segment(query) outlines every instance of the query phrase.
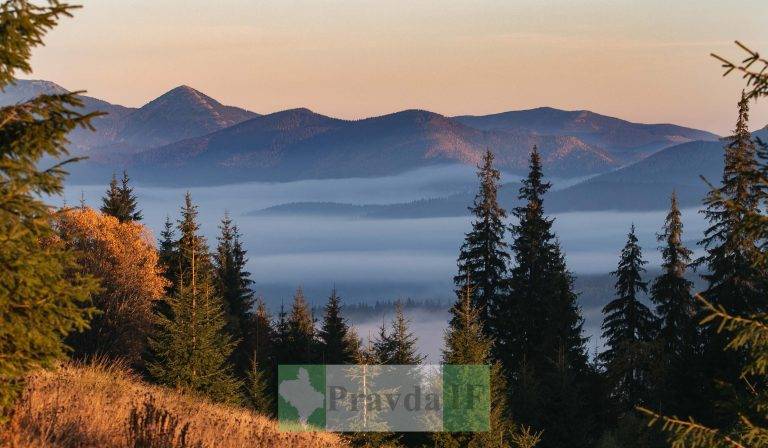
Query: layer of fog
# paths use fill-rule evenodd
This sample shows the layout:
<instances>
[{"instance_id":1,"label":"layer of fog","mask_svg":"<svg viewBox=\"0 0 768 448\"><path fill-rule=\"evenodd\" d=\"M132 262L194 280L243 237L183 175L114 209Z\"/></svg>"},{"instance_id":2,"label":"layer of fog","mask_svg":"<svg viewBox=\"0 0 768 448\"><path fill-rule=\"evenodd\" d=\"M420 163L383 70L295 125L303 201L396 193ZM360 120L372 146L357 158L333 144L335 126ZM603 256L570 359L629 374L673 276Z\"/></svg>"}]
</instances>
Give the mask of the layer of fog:
<instances>
[{"instance_id":1,"label":"layer of fog","mask_svg":"<svg viewBox=\"0 0 768 448\"><path fill-rule=\"evenodd\" d=\"M455 166L426 169L387 178L308 181L285 183L256 183L190 189L194 202L198 205L201 228L211 246L215 246L218 222L228 210L242 233L256 290L275 309L282 303L289 303L294 290L301 285L313 306L322 305L334 284L349 303L403 298L452 300L452 277L456 271L455 261L465 233L470 229L470 219L463 217L389 220L359 220L343 218L269 217L240 216L243 212L282 203L300 201L328 201L352 203L394 203L447 194L475 186L476 178L472 168ZM636 213L616 212L565 213L555 216L554 228L565 251L569 268L576 274L603 274L615 269L618 254L625 241L630 225L634 223L650 267L659 266L656 235L661 229L665 211ZM167 215L176 220L186 190L173 188L148 188L140 185L135 188L146 224L158 235ZM106 186L74 186L67 186L65 197L68 204L77 205L83 197L88 206L98 207ZM425 341L435 341L442 333L446 317L414 316L412 320ZM695 209L683 210L686 239L697 240L704 229L704 219ZM584 311L588 333L595 334L600 322L599 306L595 304ZM436 355L436 345L431 344L424 350Z\"/></svg>"}]
</instances>

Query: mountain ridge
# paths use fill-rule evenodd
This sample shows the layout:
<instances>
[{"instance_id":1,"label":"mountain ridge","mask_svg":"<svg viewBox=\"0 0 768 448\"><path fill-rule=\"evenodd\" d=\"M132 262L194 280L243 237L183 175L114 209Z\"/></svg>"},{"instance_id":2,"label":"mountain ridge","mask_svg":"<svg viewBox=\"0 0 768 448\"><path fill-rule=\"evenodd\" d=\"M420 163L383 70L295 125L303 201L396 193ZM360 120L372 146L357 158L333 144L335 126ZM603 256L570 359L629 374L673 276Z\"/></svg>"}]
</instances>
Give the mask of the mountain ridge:
<instances>
[{"instance_id":1,"label":"mountain ridge","mask_svg":"<svg viewBox=\"0 0 768 448\"><path fill-rule=\"evenodd\" d=\"M533 145L538 147L547 172L554 176L570 178L611 172L677 143L696 139L715 140L717 136L708 132L669 124L640 124L587 111L567 111L547 107L477 116L464 115L452 117L421 109L408 109L378 116L352 120L329 117L302 107L261 115L233 106L227 106L199 91L183 84L168 91L139 108L128 108L85 96L85 111L107 108L110 114L96 120L97 133L80 130L71 133L72 146L76 153L89 156L91 160L73 170L77 181L101 182L114 171L128 168L139 182L170 185L222 184L247 181L286 181L308 179L385 176L430 166L457 163L476 165L487 148L495 151L499 167L516 174L527 170L528 154ZM37 92L66 89L47 81L27 80L19 82L15 91L1 93L0 103Z\"/></svg>"}]
</instances>

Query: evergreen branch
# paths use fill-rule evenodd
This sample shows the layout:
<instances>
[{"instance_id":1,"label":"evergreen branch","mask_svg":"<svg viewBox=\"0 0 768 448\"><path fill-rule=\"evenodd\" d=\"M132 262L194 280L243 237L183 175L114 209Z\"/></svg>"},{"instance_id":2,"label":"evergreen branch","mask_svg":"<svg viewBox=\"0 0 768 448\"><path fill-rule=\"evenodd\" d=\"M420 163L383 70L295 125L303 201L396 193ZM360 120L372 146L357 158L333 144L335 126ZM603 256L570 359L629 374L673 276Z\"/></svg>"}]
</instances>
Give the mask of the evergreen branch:
<instances>
[{"instance_id":1,"label":"evergreen branch","mask_svg":"<svg viewBox=\"0 0 768 448\"><path fill-rule=\"evenodd\" d=\"M762 375L768 373L768 330L768 326L765 322L765 315L758 314L747 317L730 315L722 306L715 306L698 293L693 297L703 304L704 309L710 313L702 319L701 324L718 321L717 329L718 333L724 330L731 332L733 336L725 348L732 350L747 349L751 355L749 361L744 367L742 376L752 374Z\"/></svg>"},{"instance_id":2,"label":"evergreen branch","mask_svg":"<svg viewBox=\"0 0 768 448\"><path fill-rule=\"evenodd\" d=\"M706 448L728 447L733 448L747 448L747 446L727 435L721 433L719 430L708 427L695 421L691 418L685 420L675 417L664 416L646 408L638 406L635 409L650 418L648 425L650 427L661 424L663 431L669 432L674 434L676 438L672 443L673 448L697 447Z\"/></svg>"},{"instance_id":3,"label":"evergreen branch","mask_svg":"<svg viewBox=\"0 0 768 448\"><path fill-rule=\"evenodd\" d=\"M762 58L758 52L752 50L745 45L738 41L734 42L743 51L747 53L747 57L739 63L734 63L729 60L714 53L710 55L719 61L724 71L723 76L727 76L732 72L736 71L742 74L742 78L747 79L747 85L753 88L746 94L747 98L756 98L768 95L768 60ZM752 68L756 65L761 66L759 69Z\"/></svg>"}]
</instances>

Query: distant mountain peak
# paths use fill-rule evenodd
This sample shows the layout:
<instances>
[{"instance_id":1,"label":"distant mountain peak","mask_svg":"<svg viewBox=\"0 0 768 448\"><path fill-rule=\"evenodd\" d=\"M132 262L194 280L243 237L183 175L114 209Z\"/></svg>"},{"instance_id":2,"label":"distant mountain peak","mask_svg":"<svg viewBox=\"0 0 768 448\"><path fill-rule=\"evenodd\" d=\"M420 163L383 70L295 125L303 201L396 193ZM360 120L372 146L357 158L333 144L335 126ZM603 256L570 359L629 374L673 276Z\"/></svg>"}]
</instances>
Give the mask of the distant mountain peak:
<instances>
[{"instance_id":1,"label":"distant mountain peak","mask_svg":"<svg viewBox=\"0 0 768 448\"><path fill-rule=\"evenodd\" d=\"M180 85L164 93L146 104L127 117L118 135L119 139L130 143L139 150L160 146L188 138L201 136L242 122L259 115L240 108L223 105L218 101L203 93L187 85Z\"/></svg>"},{"instance_id":2,"label":"distant mountain peak","mask_svg":"<svg viewBox=\"0 0 768 448\"><path fill-rule=\"evenodd\" d=\"M217 106L221 106L221 103L207 95L187 85L180 85L168 91L146 104L143 108L151 107L155 105L166 105L170 102L182 102L184 106L201 107L208 109Z\"/></svg>"}]
</instances>

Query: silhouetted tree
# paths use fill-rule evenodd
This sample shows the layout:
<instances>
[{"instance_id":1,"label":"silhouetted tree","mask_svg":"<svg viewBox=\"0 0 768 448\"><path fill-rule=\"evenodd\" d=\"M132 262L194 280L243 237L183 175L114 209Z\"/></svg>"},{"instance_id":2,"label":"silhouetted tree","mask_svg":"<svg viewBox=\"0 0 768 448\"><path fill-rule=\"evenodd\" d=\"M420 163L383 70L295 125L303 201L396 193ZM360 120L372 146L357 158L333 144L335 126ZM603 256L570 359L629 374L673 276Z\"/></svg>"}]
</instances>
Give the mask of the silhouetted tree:
<instances>
[{"instance_id":1,"label":"silhouetted tree","mask_svg":"<svg viewBox=\"0 0 768 448\"><path fill-rule=\"evenodd\" d=\"M135 221L140 221L142 218L142 213L138 209L137 200L133 192L133 188L129 184L130 179L124 170L120 186L114 174L113 175L109 188L102 200L103 204L100 210L104 213L116 217L120 222Z\"/></svg>"},{"instance_id":2,"label":"silhouetted tree","mask_svg":"<svg viewBox=\"0 0 768 448\"><path fill-rule=\"evenodd\" d=\"M656 321L652 311L640 300L639 293L647 293L647 283L642 278L645 262L635 232L635 228L633 224L620 257L617 270L611 273L616 277L616 298L607 304L603 309L604 318L602 327L606 348L599 356L606 367L606 372L613 386L613 394L624 410L629 410L648 401L651 379L649 369L651 348L650 344L656 335Z\"/></svg>"},{"instance_id":3,"label":"silhouetted tree","mask_svg":"<svg viewBox=\"0 0 768 448\"><path fill-rule=\"evenodd\" d=\"M515 264L511 271L508 294L500 301L490 308L491 336L494 341L494 358L500 361L505 373L510 394L509 407L516 422L544 432L541 442L542 447L587 446L590 441L590 419L588 397L583 395L584 380L587 369L586 341L582 334L583 320L572 285L574 280L566 267L564 257L552 229L553 220L545 216L543 208L543 197L551 185L544 181L539 153L535 147L531 153L529 174L522 182L519 197L523 204L513 210L517 223L511 227Z\"/></svg>"},{"instance_id":4,"label":"silhouetted tree","mask_svg":"<svg viewBox=\"0 0 768 448\"><path fill-rule=\"evenodd\" d=\"M443 363L447 365L491 365L491 339L485 335L478 309L473 306L471 286L467 286L451 308L451 320L445 334L445 346L443 352ZM499 363L490 366L490 413L489 418L490 430L482 432L439 432L432 435L435 446L448 448L469 446L478 447L495 447L504 446L511 434L511 425L507 422L506 407L506 388ZM477 381L477 378L461 378L465 382ZM459 422L448 422L456 427L461 427ZM463 419L463 415L457 417Z\"/></svg>"},{"instance_id":5,"label":"silhouetted tree","mask_svg":"<svg viewBox=\"0 0 768 448\"><path fill-rule=\"evenodd\" d=\"M402 304L398 301L395 306L395 314L390 331L387 332L383 322L377 339L373 343L373 349L380 364L399 365L413 365L420 364L426 357L418 353L417 348L417 339L413 333L409 329L410 322L404 315Z\"/></svg>"},{"instance_id":6,"label":"silhouetted tree","mask_svg":"<svg viewBox=\"0 0 768 448\"><path fill-rule=\"evenodd\" d=\"M251 286L253 282L250 278L250 274L246 269L246 252L242 245L237 227L232 222L228 214L225 214L219 227L220 231L216 253L214 259L217 294L223 298L227 323L227 330L236 344L231 360L239 376L244 379L251 369L252 354L254 349L252 339L249 333L252 317L251 310L254 304L254 296Z\"/></svg>"},{"instance_id":7,"label":"silhouetted tree","mask_svg":"<svg viewBox=\"0 0 768 448\"><path fill-rule=\"evenodd\" d=\"M502 299L506 285L507 265L509 259L508 246L505 240L505 224L506 212L498 203L497 198L500 180L500 172L493 167L494 155L489 149L485 154L477 174L480 180L480 188L470 209L474 217L471 231L466 235L458 259L458 274L453 278L459 294L464 290L467 281L472 281L473 300L481 315L481 319L486 331L490 331L488 315L490 307L494 307Z\"/></svg>"},{"instance_id":8,"label":"silhouetted tree","mask_svg":"<svg viewBox=\"0 0 768 448\"><path fill-rule=\"evenodd\" d=\"M692 253L682 242L683 225L676 195L672 193L669 212L666 218L662 233L658 235L658 241L662 243L662 273L655 280L651 288L651 300L656 306L656 313L660 321L659 348L658 359L664 360L660 380L660 388L657 392L656 401L660 401L663 409L678 415L691 415L695 410L692 406L700 390L701 378L691 378L699 373L695 367L698 361L698 331L697 312L691 292L693 283L684 276Z\"/></svg>"},{"instance_id":9,"label":"silhouetted tree","mask_svg":"<svg viewBox=\"0 0 768 448\"><path fill-rule=\"evenodd\" d=\"M342 315L341 300L334 287L326 305L322 326L319 332L319 336L322 352L322 357L321 361L325 364L345 364L352 363L356 357L357 342L356 337L351 331L349 326Z\"/></svg>"},{"instance_id":10,"label":"silhouetted tree","mask_svg":"<svg viewBox=\"0 0 768 448\"><path fill-rule=\"evenodd\" d=\"M295 293L291 311L287 319L287 348L288 352L279 354L282 364L312 364L318 361L318 356L316 335L314 326L315 322L301 287Z\"/></svg>"}]
</instances>

